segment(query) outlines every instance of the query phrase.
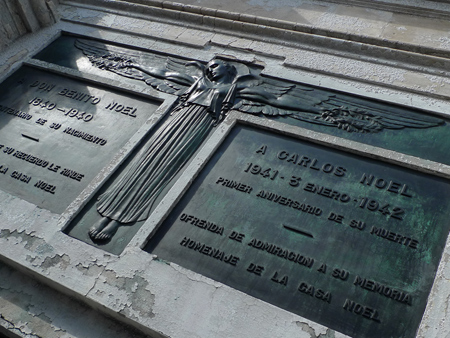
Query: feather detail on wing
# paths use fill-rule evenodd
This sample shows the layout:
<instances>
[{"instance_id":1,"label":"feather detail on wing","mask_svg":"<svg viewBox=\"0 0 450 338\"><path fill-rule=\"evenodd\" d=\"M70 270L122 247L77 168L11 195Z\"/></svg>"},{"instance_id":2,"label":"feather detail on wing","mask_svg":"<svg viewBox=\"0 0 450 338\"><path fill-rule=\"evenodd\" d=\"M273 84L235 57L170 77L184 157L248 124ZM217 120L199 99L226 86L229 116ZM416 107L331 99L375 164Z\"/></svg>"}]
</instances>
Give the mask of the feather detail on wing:
<instances>
[{"instance_id":1,"label":"feather detail on wing","mask_svg":"<svg viewBox=\"0 0 450 338\"><path fill-rule=\"evenodd\" d=\"M429 128L444 124L443 120L436 117L428 116L410 109L385 103L373 101L310 87L283 82L258 76L253 78L249 77L242 80L241 89L237 96L237 102L233 108L245 113L256 114L262 114L268 116L288 116L292 118L310 123L318 124L338 128L349 132L370 133L376 133L386 129L421 128Z\"/></svg>"},{"instance_id":2,"label":"feather detail on wing","mask_svg":"<svg viewBox=\"0 0 450 338\"><path fill-rule=\"evenodd\" d=\"M152 77L148 77L144 80L147 85L149 85L159 91L164 92L169 94L173 94L178 95L184 92L188 87L182 86L170 81L162 79L160 79Z\"/></svg>"},{"instance_id":3,"label":"feather detail on wing","mask_svg":"<svg viewBox=\"0 0 450 338\"><path fill-rule=\"evenodd\" d=\"M144 79L142 72L137 71L133 71L126 66L129 65L139 58L139 54L133 54L126 50L119 47L107 45L99 42L79 39L75 40L75 47L82 50L83 54L87 56L92 65L100 69L111 71L123 76L140 80Z\"/></svg>"},{"instance_id":4,"label":"feather detail on wing","mask_svg":"<svg viewBox=\"0 0 450 338\"><path fill-rule=\"evenodd\" d=\"M444 121L436 117L428 116L411 109L343 94L306 86L250 73L248 67L238 62L226 61L235 66L238 71L238 75L235 79L236 93L233 109L252 114L262 114L269 117L286 116L303 121L342 129L348 132L375 133L387 129L420 128L428 128L443 125ZM205 74L205 66L197 61L187 61L180 58L167 57L136 51L131 52L127 49L94 41L77 39L74 45L88 57L92 65L100 69L111 71L121 76L142 81L160 91L177 95L185 94L190 86Z\"/></svg>"},{"instance_id":5,"label":"feather detail on wing","mask_svg":"<svg viewBox=\"0 0 450 338\"><path fill-rule=\"evenodd\" d=\"M76 39L75 43L75 47L79 49L87 56L94 56L101 57L107 55L113 54L128 59L138 59L140 54L136 53L132 53L127 49L115 46L110 45L106 45L103 43L96 41L80 39Z\"/></svg>"},{"instance_id":6,"label":"feather detail on wing","mask_svg":"<svg viewBox=\"0 0 450 338\"><path fill-rule=\"evenodd\" d=\"M238 110L245 113L253 114L257 115L259 114L263 114L267 116L282 116L289 115L298 114L298 112L280 108L250 100L242 99L235 104L232 109Z\"/></svg>"},{"instance_id":7,"label":"feather detail on wing","mask_svg":"<svg viewBox=\"0 0 450 338\"><path fill-rule=\"evenodd\" d=\"M320 104L320 114L314 118L314 122L309 120L311 122L336 127L350 132L371 133L379 132L386 129L425 128L436 127L445 123L442 119L416 112L412 109L385 103L370 101L360 98L350 98L345 95L337 95L325 101Z\"/></svg>"},{"instance_id":8,"label":"feather detail on wing","mask_svg":"<svg viewBox=\"0 0 450 338\"><path fill-rule=\"evenodd\" d=\"M128 49L110 45L106 45L100 42L78 39L75 42L75 46L82 51L88 58L93 66L103 70L107 70L128 78L144 81L147 84L160 91L171 94L181 95L195 82L195 78L202 75L204 66L197 62L189 62L179 59L154 55L149 56L145 53L137 51L132 52ZM163 69L169 72L169 75L163 78L159 78L148 74L144 70L155 66L155 63Z\"/></svg>"}]
</instances>

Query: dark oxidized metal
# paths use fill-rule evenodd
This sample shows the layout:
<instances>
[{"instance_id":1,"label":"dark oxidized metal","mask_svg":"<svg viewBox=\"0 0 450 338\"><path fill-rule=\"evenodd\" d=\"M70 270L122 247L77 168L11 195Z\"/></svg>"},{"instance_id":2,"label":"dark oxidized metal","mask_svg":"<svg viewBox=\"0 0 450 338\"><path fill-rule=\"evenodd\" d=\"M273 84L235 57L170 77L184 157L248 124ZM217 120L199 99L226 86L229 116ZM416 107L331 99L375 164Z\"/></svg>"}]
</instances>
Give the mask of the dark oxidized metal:
<instances>
[{"instance_id":1,"label":"dark oxidized metal","mask_svg":"<svg viewBox=\"0 0 450 338\"><path fill-rule=\"evenodd\" d=\"M145 101L138 97L121 93L117 91L30 67L23 67L4 82L1 87L0 100L0 186L3 190L56 213L62 213L109 162L157 108L157 102Z\"/></svg>"},{"instance_id":2,"label":"dark oxidized metal","mask_svg":"<svg viewBox=\"0 0 450 338\"><path fill-rule=\"evenodd\" d=\"M267 91L278 87L278 95L283 94L283 88L287 89L291 87L284 95L295 96L300 106L286 115L281 115L279 107L271 111L267 106L264 108L267 114L262 113L258 116L266 116L273 120L379 147L388 149L441 163L450 164L448 153L450 147L449 126L438 119L428 117L423 111L395 104L366 98L320 87L286 81L265 76L262 67L249 63L242 67L242 63L235 60L231 63L237 68L239 74L249 72L254 75L260 75L264 82L274 83ZM133 86L141 84L144 91L153 92L153 86L158 90L179 95L180 84L155 78L142 72L142 78L148 78L149 85L136 76L138 72L136 68L129 67L121 68L113 66L129 62L146 70L150 68L173 70L179 73L185 73L189 67L183 66L190 61L177 56L164 54L149 50L137 50L125 47L114 46L108 43L83 39L63 35L42 51L35 58L106 79L121 77L121 82ZM242 98L237 98L235 106L254 114L263 109L260 102L251 97L250 104ZM439 128L414 128L426 125L427 120L433 125L439 124ZM391 95L388 100L396 102L396 96ZM102 68L94 66L90 59ZM111 71L104 70L111 66ZM381 132L373 132L383 128ZM284 67L289 68L288 63ZM368 132L356 132L364 130ZM402 127L406 127L399 132Z\"/></svg>"},{"instance_id":3,"label":"dark oxidized metal","mask_svg":"<svg viewBox=\"0 0 450 338\"><path fill-rule=\"evenodd\" d=\"M248 127L237 126L231 133L172 212L145 249L163 260L170 261L224 283L232 287L354 337L370 338L389 337L413 338L420 322L448 233L450 189L448 181L392 165Z\"/></svg>"},{"instance_id":4,"label":"dark oxidized metal","mask_svg":"<svg viewBox=\"0 0 450 338\"><path fill-rule=\"evenodd\" d=\"M447 181L395 166L248 127L237 126L231 133L146 247L147 251L271 303L352 336L366 338L392 337L413 338L419 324L449 230L448 217L449 186ZM114 73L127 83L137 83L180 97L171 112L157 128L142 139L141 143L66 230L70 235L119 254L215 126L233 109L445 163L450 163L446 155L450 146L447 127L442 120L410 109L319 88L267 77L256 66L224 58L215 58L207 64L63 36L41 52L36 58L107 78ZM25 67L3 83L0 98L0 188L54 212L62 212L148 118L156 106L136 97L31 68Z\"/></svg>"},{"instance_id":5,"label":"dark oxidized metal","mask_svg":"<svg viewBox=\"0 0 450 338\"><path fill-rule=\"evenodd\" d=\"M224 58L215 58L207 64L150 51L134 50L125 47L115 46L98 41L63 36L37 55L37 59L77 69L106 79L119 76L121 82L134 85L142 84L148 92L154 89L175 95L179 98L166 121L143 139L139 147L87 205L67 231L71 235L118 254L165 193L204 140L231 109L275 119L280 121L421 157L445 163L449 162L446 156L449 146L448 127L441 119L429 116L413 109L367 99L338 92L264 76L261 67ZM287 231L307 237L316 238L310 231L283 223L282 227Z\"/></svg>"},{"instance_id":6,"label":"dark oxidized metal","mask_svg":"<svg viewBox=\"0 0 450 338\"><path fill-rule=\"evenodd\" d=\"M162 191L196 151L213 127L222 121L231 108L247 113L274 116L285 115L302 121L340 128L350 132L373 133L384 129L425 128L437 126L444 123L440 119L411 113L395 115L386 113L367 106L356 106L338 97L296 84L262 77L245 64L221 59L213 59L206 65L196 61L187 62L168 57L164 68L149 67L150 62L129 55L121 49L86 40L76 40L74 45L84 53L95 67L113 72L122 76L142 81L158 90L179 96L179 103L173 110L174 118L157 131L131 163L124 173L120 180L99 197L97 209L102 218L90 228L89 235L93 241L109 241L116 232L119 226L147 219L156 200Z\"/></svg>"},{"instance_id":7,"label":"dark oxidized metal","mask_svg":"<svg viewBox=\"0 0 450 338\"><path fill-rule=\"evenodd\" d=\"M257 115L274 116L285 115L295 119L342 129L348 132L375 133L385 129L426 128L437 126L444 123L441 119L407 112L400 113L384 112L368 104L352 102L343 96L288 82L261 76L251 67L235 61L215 59L205 65L196 61L186 61L172 57L168 58L164 68L150 67L151 60L144 60L144 55L135 58L131 51L127 53L123 50L92 41L77 39L75 44L89 59L94 66L130 78L142 81L160 91L181 96L181 102L188 104L197 104L208 108L218 124L230 109ZM224 85L228 89L221 89Z\"/></svg>"}]
</instances>

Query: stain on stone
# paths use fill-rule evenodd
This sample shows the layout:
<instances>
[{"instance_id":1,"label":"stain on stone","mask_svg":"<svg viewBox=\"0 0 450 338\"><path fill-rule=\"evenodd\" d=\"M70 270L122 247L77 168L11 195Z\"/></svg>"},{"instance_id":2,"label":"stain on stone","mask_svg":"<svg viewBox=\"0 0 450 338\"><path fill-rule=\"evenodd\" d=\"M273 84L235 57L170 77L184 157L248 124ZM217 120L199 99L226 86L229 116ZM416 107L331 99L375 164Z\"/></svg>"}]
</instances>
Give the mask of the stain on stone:
<instances>
[{"instance_id":1,"label":"stain on stone","mask_svg":"<svg viewBox=\"0 0 450 338\"><path fill-rule=\"evenodd\" d=\"M310 335L310 338L335 338L335 331L328 329L327 330L325 334L321 333L318 335L316 335L316 331L309 325L306 323L298 321L295 321L296 325L302 329L302 330Z\"/></svg>"},{"instance_id":2,"label":"stain on stone","mask_svg":"<svg viewBox=\"0 0 450 338\"><path fill-rule=\"evenodd\" d=\"M45 270L55 266L59 265L60 269L65 270L70 264L70 258L68 255L64 254L62 255L56 255L52 257L47 257L41 265L41 268Z\"/></svg>"},{"instance_id":3,"label":"stain on stone","mask_svg":"<svg viewBox=\"0 0 450 338\"><path fill-rule=\"evenodd\" d=\"M155 301L155 295L150 291L147 288L149 284L143 277L135 275L132 277L118 277L114 270L106 270L101 274L105 279L105 283L124 291L129 295L127 303L123 304L123 308L119 311L120 313L130 317L136 317L136 312L143 317L152 318L156 315L152 311Z\"/></svg>"},{"instance_id":4,"label":"stain on stone","mask_svg":"<svg viewBox=\"0 0 450 338\"><path fill-rule=\"evenodd\" d=\"M18 230L11 231L7 229L0 230L0 238L6 238L7 240L11 238L19 239L21 243L24 242L26 243L24 247L26 249L34 252L40 254L47 254L54 251L53 247L46 243L43 239L33 235L33 233L29 233L29 234L24 231L16 231Z\"/></svg>"},{"instance_id":5,"label":"stain on stone","mask_svg":"<svg viewBox=\"0 0 450 338\"><path fill-rule=\"evenodd\" d=\"M30 255L26 255L26 261L31 263L35 263L34 262L37 258L38 257L33 257Z\"/></svg>"},{"instance_id":6,"label":"stain on stone","mask_svg":"<svg viewBox=\"0 0 450 338\"><path fill-rule=\"evenodd\" d=\"M170 262L167 261L159 258L157 257L155 257L154 260L156 262L162 263L168 265L170 265Z\"/></svg>"},{"instance_id":7,"label":"stain on stone","mask_svg":"<svg viewBox=\"0 0 450 338\"><path fill-rule=\"evenodd\" d=\"M11 233L12 232L6 229L2 229L4 230L0 230L0 238L3 238L10 237ZM15 232L17 231L12 231Z\"/></svg>"},{"instance_id":8,"label":"stain on stone","mask_svg":"<svg viewBox=\"0 0 450 338\"><path fill-rule=\"evenodd\" d=\"M0 337L3 337L3 328L8 330L8 336L34 338L63 337L100 337L133 338L163 337L162 335L146 334L117 320L103 314L99 311L86 306L75 299L67 296L16 270L11 267L0 262L0 308ZM67 257L60 256L52 263L62 262L67 261Z\"/></svg>"},{"instance_id":9,"label":"stain on stone","mask_svg":"<svg viewBox=\"0 0 450 338\"><path fill-rule=\"evenodd\" d=\"M36 317L40 319L46 321L44 322L51 323L52 321L52 319L43 312L42 312L38 314L35 314L34 317Z\"/></svg>"},{"instance_id":10,"label":"stain on stone","mask_svg":"<svg viewBox=\"0 0 450 338\"><path fill-rule=\"evenodd\" d=\"M98 265L99 264L94 264L86 266L80 263L76 265L77 270L79 270L83 275L90 276L99 276L102 272L104 270L104 266Z\"/></svg>"}]
</instances>

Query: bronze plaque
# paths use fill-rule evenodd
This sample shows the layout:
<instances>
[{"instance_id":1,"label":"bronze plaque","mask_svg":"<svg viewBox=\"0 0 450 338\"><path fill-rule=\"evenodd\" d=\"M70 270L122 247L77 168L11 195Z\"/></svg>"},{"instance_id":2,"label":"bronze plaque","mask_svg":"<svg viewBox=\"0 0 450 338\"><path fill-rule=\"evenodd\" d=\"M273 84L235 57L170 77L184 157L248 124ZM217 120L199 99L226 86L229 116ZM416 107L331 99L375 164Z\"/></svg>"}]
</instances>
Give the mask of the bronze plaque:
<instances>
[{"instance_id":1,"label":"bronze plaque","mask_svg":"<svg viewBox=\"0 0 450 338\"><path fill-rule=\"evenodd\" d=\"M439 116L433 116L421 110L350 94L270 76L257 65L238 61L234 59L226 62L235 67L237 76L232 81L237 85L233 90L235 95L227 96L234 99L221 106L223 115L230 107L241 112L269 118L281 122L359 142L450 165L450 159L447 155L450 144L450 125ZM208 64L194 60L188 60L179 55L168 55L156 51L138 49L122 45L115 45L108 41L95 40L87 37L63 35L36 55L35 59L44 61L102 77L120 76L123 83L132 83L182 97L182 101L190 96L187 90L193 83L188 80L191 76L202 77L197 71ZM278 98L273 100L273 94Z\"/></svg>"},{"instance_id":2,"label":"bronze plaque","mask_svg":"<svg viewBox=\"0 0 450 338\"><path fill-rule=\"evenodd\" d=\"M449 185L446 180L393 165L246 126L237 125L145 248L160 259L173 262L273 304L351 336L367 338L391 337L414 338L422 317L449 230Z\"/></svg>"},{"instance_id":3,"label":"bronze plaque","mask_svg":"<svg viewBox=\"0 0 450 338\"><path fill-rule=\"evenodd\" d=\"M67 207L126 143L134 133L138 130L157 108L157 102L151 102L107 88L29 67L23 67L9 78L1 85L0 103L0 188L16 196L56 213L62 213Z\"/></svg>"}]
</instances>

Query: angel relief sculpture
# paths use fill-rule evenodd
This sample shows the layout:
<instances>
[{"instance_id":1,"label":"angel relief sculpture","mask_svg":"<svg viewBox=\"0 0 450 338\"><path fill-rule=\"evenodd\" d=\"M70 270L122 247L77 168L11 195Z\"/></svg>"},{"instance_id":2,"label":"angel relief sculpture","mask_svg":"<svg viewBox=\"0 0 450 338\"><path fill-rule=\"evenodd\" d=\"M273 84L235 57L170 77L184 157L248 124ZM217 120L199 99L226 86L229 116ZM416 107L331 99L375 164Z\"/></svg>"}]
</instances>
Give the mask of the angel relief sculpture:
<instances>
[{"instance_id":1,"label":"angel relief sculpture","mask_svg":"<svg viewBox=\"0 0 450 338\"><path fill-rule=\"evenodd\" d=\"M90 228L89 235L94 242L108 241L115 233L120 225L144 220L148 218L155 200L171 180L197 150L212 129L223 120L229 110L234 110L257 115L274 116L285 115L298 120L344 129L349 132L376 133L384 129L427 128L443 124L442 120L407 111L394 113L383 111L376 107L348 102L345 96L340 97L327 91L264 77L254 72L243 63L217 58L205 65L196 61L186 62L179 59L167 58L165 67L160 68L149 66L142 54L134 55L121 49L86 40L77 40L75 46L85 54L93 65L103 70L110 71L125 77L142 81L158 90L179 96L178 104L172 110L173 118L164 124L144 145L138 154L134 157L117 182L98 198L97 209L102 218Z\"/></svg>"}]
</instances>

